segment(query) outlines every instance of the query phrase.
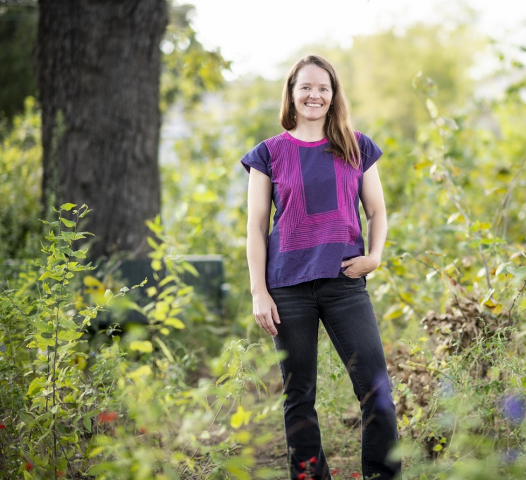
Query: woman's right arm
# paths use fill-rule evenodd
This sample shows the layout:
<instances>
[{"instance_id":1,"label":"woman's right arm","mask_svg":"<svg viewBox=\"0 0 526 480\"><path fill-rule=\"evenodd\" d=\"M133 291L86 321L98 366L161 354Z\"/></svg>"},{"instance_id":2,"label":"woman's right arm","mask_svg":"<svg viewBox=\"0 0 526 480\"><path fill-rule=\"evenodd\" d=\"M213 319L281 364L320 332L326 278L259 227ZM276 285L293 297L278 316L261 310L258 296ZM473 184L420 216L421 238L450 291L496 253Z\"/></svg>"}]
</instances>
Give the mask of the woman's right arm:
<instances>
[{"instance_id":1,"label":"woman's right arm","mask_svg":"<svg viewBox=\"0 0 526 480\"><path fill-rule=\"evenodd\" d=\"M255 168L251 168L248 185L248 211L247 234L247 255L250 277L251 291L253 298L253 313L257 324L271 335L276 337L277 331L274 323L280 323L276 305L267 290L265 274L266 268L267 243L269 228L271 205L271 181L269 177Z\"/></svg>"}]
</instances>

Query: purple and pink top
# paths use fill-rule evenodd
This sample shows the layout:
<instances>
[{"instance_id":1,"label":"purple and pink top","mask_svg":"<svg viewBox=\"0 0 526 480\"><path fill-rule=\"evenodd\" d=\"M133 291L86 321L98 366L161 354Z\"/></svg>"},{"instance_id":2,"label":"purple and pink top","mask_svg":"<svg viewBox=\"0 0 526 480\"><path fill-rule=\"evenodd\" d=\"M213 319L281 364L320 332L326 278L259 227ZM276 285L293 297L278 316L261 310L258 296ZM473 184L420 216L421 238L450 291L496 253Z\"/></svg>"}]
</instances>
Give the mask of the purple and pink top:
<instances>
[{"instance_id":1,"label":"purple and pink top","mask_svg":"<svg viewBox=\"0 0 526 480\"><path fill-rule=\"evenodd\" d=\"M276 209L273 219L273 228L268 238L267 251L266 282L268 289L292 285L319 278L336 278L342 270L341 261L364 254L364 243L359 208L359 201L363 180L363 173L375 163L383 152L367 135L355 131L361 154L360 167L356 169L333 154L326 151L328 138L313 143L301 141L285 132L262 142L245 155L241 161L247 172L253 167L270 177L272 184L272 196Z\"/></svg>"}]
</instances>

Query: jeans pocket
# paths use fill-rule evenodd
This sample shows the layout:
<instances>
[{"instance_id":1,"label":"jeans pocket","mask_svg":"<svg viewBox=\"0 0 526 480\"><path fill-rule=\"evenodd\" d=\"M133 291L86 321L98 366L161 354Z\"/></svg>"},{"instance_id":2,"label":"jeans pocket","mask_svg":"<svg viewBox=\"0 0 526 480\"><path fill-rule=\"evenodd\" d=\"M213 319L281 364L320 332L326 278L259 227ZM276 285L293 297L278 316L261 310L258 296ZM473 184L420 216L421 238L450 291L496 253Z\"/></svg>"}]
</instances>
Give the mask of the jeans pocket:
<instances>
[{"instance_id":1,"label":"jeans pocket","mask_svg":"<svg viewBox=\"0 0 526 480\"><path fill-rule=\"evenodd\" d=\"M344 279L352 285L357 286L364 285L362 286L366 287L366 275L361 277L354 278L347 276L344 272L340 271L339 274L339 278L343 278Z\"/></svg>"},{"instance_id":2,"label":"jeans pocket","mask_svg":"<svg viewBox=\"0 0 526 480\"><path fill-rule=\"evenodd\" d=\"M363 280L364 277L358 277L356 278L350 277L343 272L341 270L339 273L339 276L346 279L350 281L359 281Z\"/></svg>"}]
</instances>

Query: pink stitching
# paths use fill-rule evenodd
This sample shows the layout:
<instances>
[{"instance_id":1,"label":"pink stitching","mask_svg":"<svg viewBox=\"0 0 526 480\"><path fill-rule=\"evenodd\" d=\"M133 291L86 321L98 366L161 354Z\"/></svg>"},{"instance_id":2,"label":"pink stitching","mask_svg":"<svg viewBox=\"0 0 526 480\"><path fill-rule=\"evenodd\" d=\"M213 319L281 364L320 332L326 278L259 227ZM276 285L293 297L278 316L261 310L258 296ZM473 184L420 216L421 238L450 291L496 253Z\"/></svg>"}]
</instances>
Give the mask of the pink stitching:
<instances>
[{"instance_id":1,"label":"pink stitching","mask_svg":"<svg viewBox=\"0 0 526 480\"><path fill-rule=\"evenodd\" d=\"M333 156L335 169L338 209L309 215L306 210L306 203L299 152L299 148L293 141L287 141L290 136L285 133L264 141L270 153L272 170L283 210L278 225L280 236L280 252L284 252L315 247L320 244L335 243L345 243L353 246L360 232L354 205L357 194L358 182L361 172L342 160Z\"/></svg>"}]
</instances>

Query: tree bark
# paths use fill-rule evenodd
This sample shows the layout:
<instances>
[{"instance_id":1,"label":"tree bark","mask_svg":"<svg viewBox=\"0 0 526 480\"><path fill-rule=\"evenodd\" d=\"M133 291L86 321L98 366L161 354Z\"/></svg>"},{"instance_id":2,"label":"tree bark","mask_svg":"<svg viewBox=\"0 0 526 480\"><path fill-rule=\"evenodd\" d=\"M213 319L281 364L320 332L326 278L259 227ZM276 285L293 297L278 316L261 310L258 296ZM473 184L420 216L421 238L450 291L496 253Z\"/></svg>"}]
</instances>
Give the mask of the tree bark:
<instances>
[{"instance_id":1,"label":"tree bark","mask_svg":"<svg viewBox=\"0 0 526 480\"><path fill-rule=\"evenodd\" d=\"M160 212L160 184L157 158L160 126L159 95L160 55L159 44L167 23L166 0L39 0L40 13L36 54L38 80L42 110L43 172L43 204L45 210L65 202L88 205L92 210L82 228L95 234L96 239L90 250L90 258L97 258L119 251L135 251L140 256L145 254L146 219L152 218Z\"/></svg>"}]
</instances>

